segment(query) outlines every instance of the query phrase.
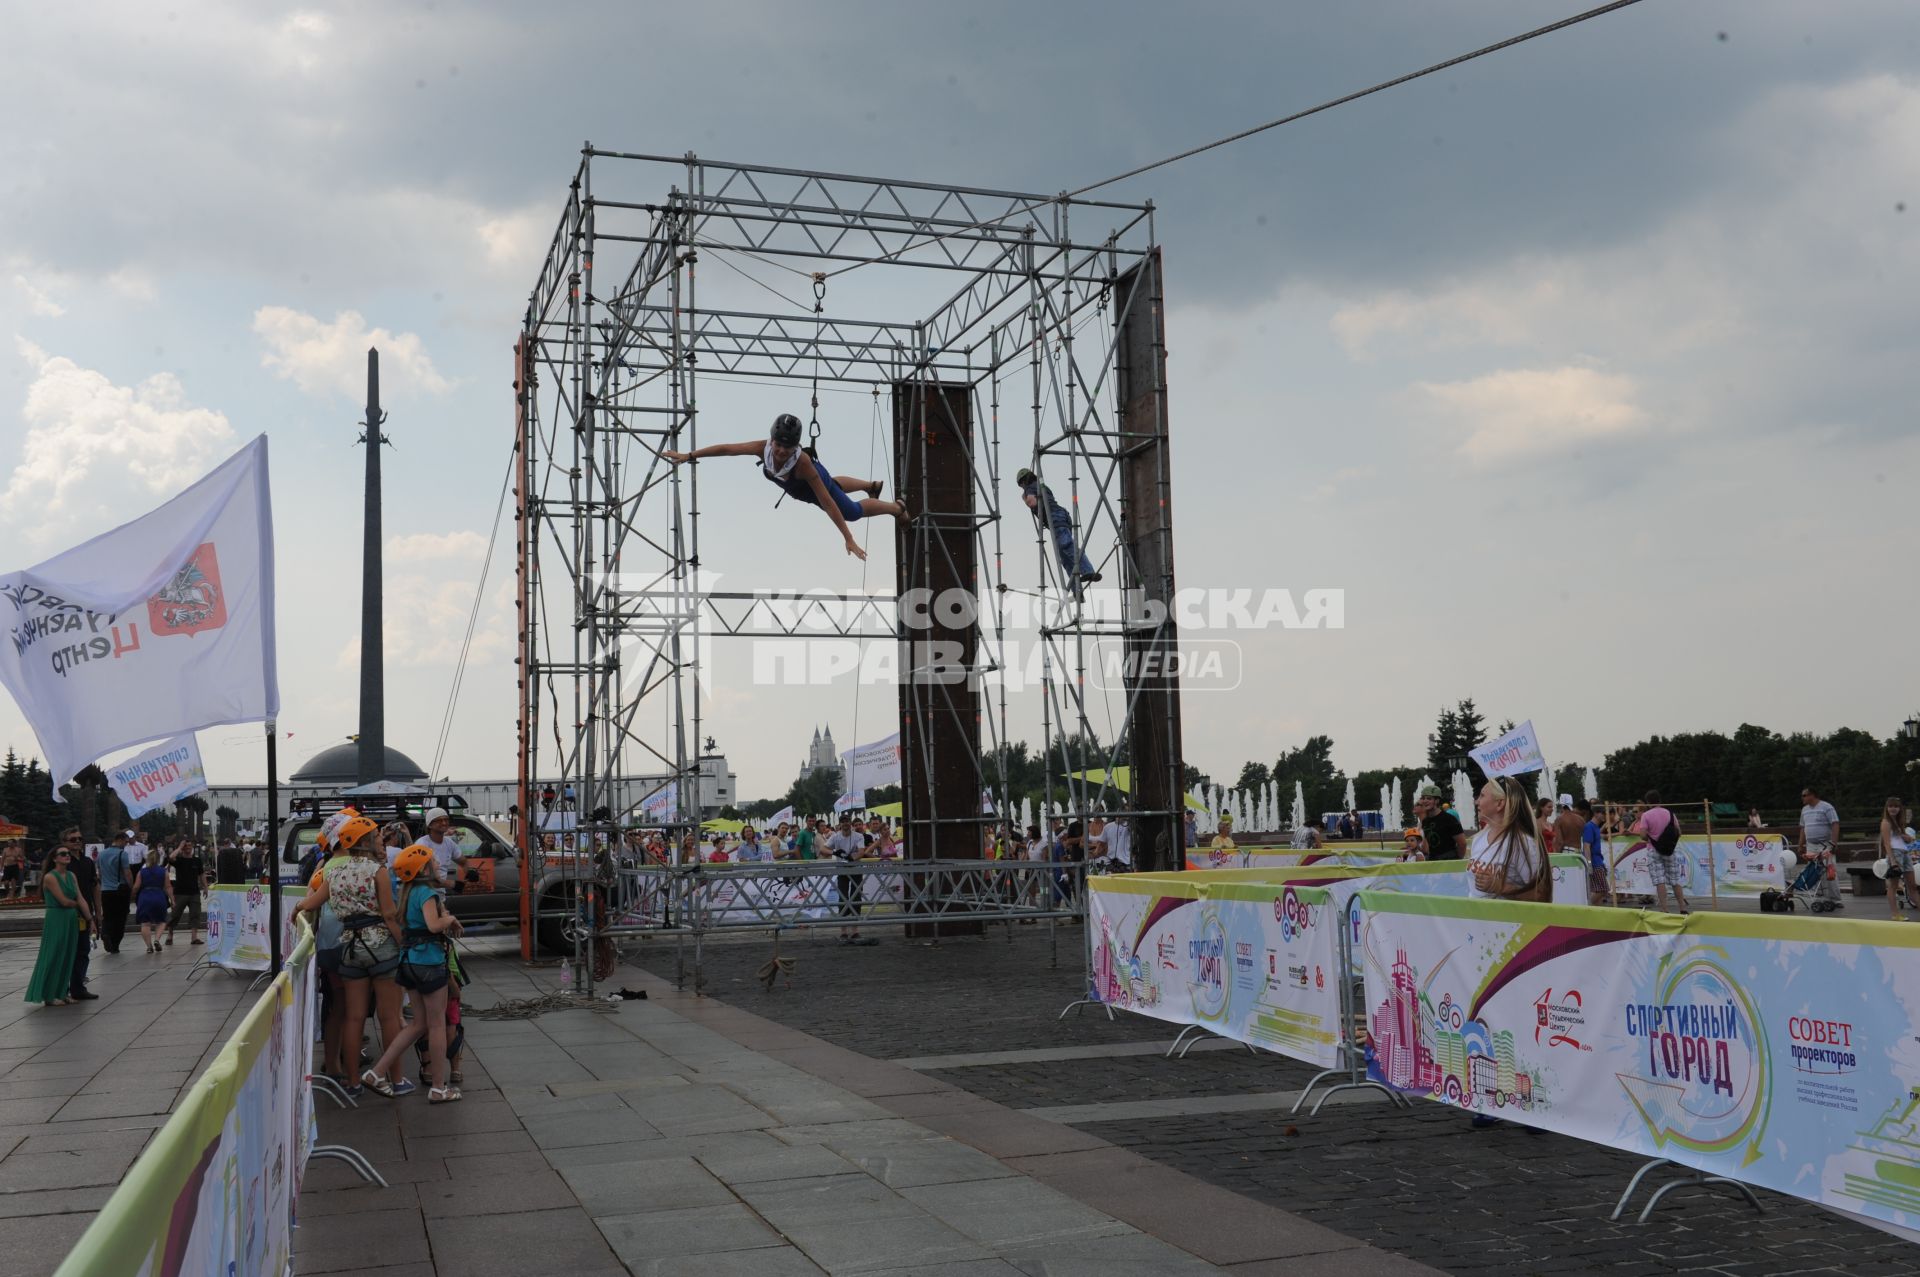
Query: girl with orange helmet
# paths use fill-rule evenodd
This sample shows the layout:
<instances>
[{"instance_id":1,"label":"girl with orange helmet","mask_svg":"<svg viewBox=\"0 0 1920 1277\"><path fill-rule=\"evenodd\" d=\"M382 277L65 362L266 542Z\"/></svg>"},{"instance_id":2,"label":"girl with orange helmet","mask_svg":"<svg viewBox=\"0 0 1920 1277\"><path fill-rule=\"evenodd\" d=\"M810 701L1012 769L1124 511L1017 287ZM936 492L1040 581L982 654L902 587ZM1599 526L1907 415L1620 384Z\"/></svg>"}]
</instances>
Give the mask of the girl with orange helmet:
<instances>
[{"instance_id":1,"label":"girl with orange helmet","mask_svg":"<svg viewBox=\"0 0 1920 1277\"><path fill-rule=\"evenodd\" d=\"M399 983L408 990L415 1010L411 1022L387 1043L384 1055L362 1078L363 1085L389 1097L399 1091L385 1076L403 1067L404 1053L424 1033L429 1044L430 1104L460 1101L461 1090L450 1082L447 1054L448 1023L449 951L451 940L461 934L462 926L447 910L432 847L417 843L405 847L395 859L390 873L399 893L397 907L403 922L402 957L396 974Z\"/></svg>"}]
</instances>

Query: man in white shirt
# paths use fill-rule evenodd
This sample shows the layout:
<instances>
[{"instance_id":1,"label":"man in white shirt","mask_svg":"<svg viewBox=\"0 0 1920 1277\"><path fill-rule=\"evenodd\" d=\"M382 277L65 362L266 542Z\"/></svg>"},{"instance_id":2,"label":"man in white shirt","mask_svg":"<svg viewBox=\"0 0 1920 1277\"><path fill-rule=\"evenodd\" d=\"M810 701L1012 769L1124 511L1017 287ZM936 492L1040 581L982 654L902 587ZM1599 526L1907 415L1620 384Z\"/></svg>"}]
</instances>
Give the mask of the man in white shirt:
<instances>
[{"instance_id":1,"label":"man in white shirt","mask_svg":"<svg viewBox=\"0 0 1920 1277\"><path fill-rule=\"evenodd\" d=\"M836 831L826 839L826 850L837 860L850 864L860 858L866 848L866 836L854 830L851 815L842 814ZM836 877L842 918L858 918L861 911L865 885L864 876L844 871ZM860 935L856 928L842 925L840 939L843 945L870 946L878 943L877 939Z\"/></svg>"},{"instance_id":2,"label":"man in white shirt","mask_svg":"<svg viewBox=\"0 0 1920 1277\"><path fill-rule=\"evenodd\" d=\"M1124 872L1132 870L1130 834L1123 821L1117 818L1107 818L1099 831L1088 835L1086 841L1089 846L1089 861L1108 872Z\"/></svg>"},{"instance_id":3,"label":"man in white shirt","mask_svg":"<svg viewBox=\"0 0 1920 1277\"><path fill-rule=\"evenodd\" d=\"M456 887L464 882L462 874L465 864L457 841L451 835L451 817L445 809L436 807L424 812L425 832L419 842L432 850L437 870L442 882Z\"/></svg>"},{"instance_id":4,"label":"man in white shirt","mask_svg":"<svg viewBox=\"0 0 1920 1277\"><path fill-rule=\"evenodd\" d=\"M128 841L125 852L125 861L129 875L136 878L149 853L149 848L144 842L140 829L136 827L127 831Z\"/></svg>"},{"instance_id":5,"label":"man in white shirt","mask_svg":"<svg viewBox=\"0 0 1920 1277\"><path fill-rule=\"evenodd\" d=\"M1798 852L1802 862L1821 862L1824 867L1815 892L1815 903L1825 911L1844 908L1835 877L1829 876L1835 846L1839 835L1837 810L1809 785L1803 788Z\"/></svg>"}]
</instances>

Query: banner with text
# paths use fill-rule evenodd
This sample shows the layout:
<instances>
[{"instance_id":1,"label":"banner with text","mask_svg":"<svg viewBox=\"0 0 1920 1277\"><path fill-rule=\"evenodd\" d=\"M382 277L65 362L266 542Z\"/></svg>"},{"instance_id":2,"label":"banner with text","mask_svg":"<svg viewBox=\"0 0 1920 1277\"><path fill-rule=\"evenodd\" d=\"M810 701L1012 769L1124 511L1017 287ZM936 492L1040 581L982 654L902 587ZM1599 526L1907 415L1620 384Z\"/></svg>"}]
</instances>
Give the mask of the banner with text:
<instances>
[{"instance_id":1,"label":"banner with text","mask_svg":"<svg viewBox=\"0 0 1920 1277\"><path fill-rule=\"evenodd\" d=\"M897 732L881 740L858 746L841 755L844 788L850 792L902 783L902 749L901 734Z\"/></svg>"},{"instance_id":2,"label":"banner with text","mask_svg":"<svg viewBox=\"0 0 1920 1277\"><path fill-rule=\"evenodd\" d=\"M169 740L107 770L110 785L125 805L130 817L136 818L207 789L205 772L194 736L190 733Z\"/></svg>"},{"instance_id":3,"label":"banner with text","mask_svg":"<svg viewBox=\"0 0 1920 1277\"><path fill-rule=\"evenodd\" d=\"M677 816L677 806L678 782L670 782L641 800L638 807L643 819L654 824L670 824Z\"/></svg>"},{"instance_id":4,"label":"banner with text","mask_svg":"<svg viewBox=\"0 0 1920 1277\"><path fill-rule=\"evenodd\" d=\"M277 1274L291 1272L293 1223L305 1166L316 1135L308 1076L316 1026L313 950L310 935L299 946L207 1069L182 1094L180 1104L155 1135L56 1272L56 1277L89 1277L105 1272L140 1277L172 1277L176 1274Z\"/></svg>"},{"instance_id":5,"label":"banner with text","mask_svg":"<svg viewBox=\"0 0 1920 1277\"><path fill-rule=\"evenodd\" d=\"M1784 889L1788 875L1781 856L1789 850L1784 834L1739 832L1713 835L1710 845L1706 834L1683 835L1673 854L1685 862L1685 893L1705 900L1716 885L1719 893L1754 895L1769 887ZM1644 839L1616 837L1608 844L1617 894L1654 896L1650 862L1658 855Z\"/></svg>"},{"instance_id":6,"label":"banner with text","mask_svg":"<svg viewBox=\"0 0 1920 1277\"><path fill-rule=\"evenodd\" d=\"M1323 1067L1336 1063L1340 1039L1338 929L1348 901L1360 890L1426 892L1464 896L1473 886L1463 861L1363 867L1324 865L1296 868L1278 876L1261 870L1229 870L1157 874L1096 875L1089 877L1087 937L1093 975L1090 998L1180 1025L1195 1025ZM1555 856L1552 865L1556 892L1586 892L1577 856Z\"/></svg>"},{"instance_id":7,"label":"banner with text","mask_svg":"<svg viewBox=\"0 0 1920 1277\"><path fill-rule=\"evenodd\" d=\"M1186 850L1187 865L1190 870L1207 870L1225 868L1281 869L1317 865L1364 867L1401 862L1402 849L1398 846L1386 847L1307 850L1270 846L1219 849L1197 847Z\"/></svg>"},{"instance_id":8,"label":"banner with text","mask_svg":"<svg viewBox=\"0 0 1920 1277\"><path fill-rule=\"evenodd\" d=\"M1355 959L1363 968L1370 1077L1405 1092L1766 1187L1907 1230L1920 1227L1920 1101L1914 1089L1920 1081L1920 931L1896 924L1735 915L1664 914L1368 892L1360 894L1360 946Z\"/></svg>"},{"instance_id":9,"label":"banner with text","mask_svg":"<svg viewBox=\"0 0 1920 1277\"><path fill-rule=\"evenodd\" d=\"M1178 873L1163 885L1139 883L1145 875L1090 876L1087 933L1092 959L1092 999L1180 1025L1199 1025L1223 1036L1262 1046L1322 1067L1336 1063L1339 1013L1336 915L1326 888L1189 881L1202 875Z\"/></svg>"},{"instance_id":10,"label":"banner with text","mask_svg":"<svg viewBox=\"0 0 1920 1277\"><path fill-rule=\"evenodd\" d=\"M270 906L269 890L259 883L243 884L218 884L209 888L205 898L206 946L205 960L209 965L240 970L267 970L270 965L270 936L267 928ZM292 951L295 936L294 910L301 896L296 892L282 892L282 954Z\"/></svg>"},{"instance_id":11,"label":"banner with text","mask_svg":"<svg viewBox=\"0 0 1920 1277\"><path fill-rule=\"evenodd\" d=\"M1510 731L1471 750L1473 758L1488 777L1494 777L1542 771L1546 764L1531 722L1528 720Z\"/></svg>"}]
</instances>

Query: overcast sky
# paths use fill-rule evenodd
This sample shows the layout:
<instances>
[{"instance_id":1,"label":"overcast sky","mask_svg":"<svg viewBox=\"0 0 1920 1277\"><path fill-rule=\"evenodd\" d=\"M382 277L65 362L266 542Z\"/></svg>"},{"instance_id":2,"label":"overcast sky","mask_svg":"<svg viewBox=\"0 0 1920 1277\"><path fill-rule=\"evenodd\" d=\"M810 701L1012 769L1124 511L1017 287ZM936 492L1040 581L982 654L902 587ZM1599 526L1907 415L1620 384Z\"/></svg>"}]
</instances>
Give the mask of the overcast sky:
<instances>
[{"instance_id":1,"label":"overcast sky","mask_svg":"<svg viewBox=\"0 0 1920 1277\"><path fill-rule=\"evenodd\" d=\"M1738 726L1893 733L1920 701L1913 657L1920 267L1920 12L1909 1L1648 3L1128 182L1105 194L1155 202L1167 266L1174 499L1182 585L1345 589L1346 629L1251 637L1240 691L1185 698L1187 759L1219 776L1326 732L1347 770L1419 761L1439 706L1472 695L1491 718L1533 719L1551 759L1587 762L1651 733ZM1166 4L755 4L530 6L455 2L290 6L180 2L26 6L9 16L0 78L0 568L20 568L151 507L264 429L273 441L286 765L355 731L362 352L380 346L393 449L387 455L389 741L430 763L511 440L510 345L582 145L1045 191L1069 188L1577 11L1566 3ZM752 689L725 677L709 722L751 798L783 791L822 720L845 746L891 729L884 693ZM826 523L772 509L750 467L703 472L711 567L840 590L861 584ZM501 558L441 772L477 778L513 770L513 640ZM826 413L836 470L861 469L873 438L867 406L851 395ZM263 778L255 732L202 733L215 784ZM0 741L35 749L11 702L0 704ZM763 430L762 395L738 437Z\"/></svg>"}]
</instances>

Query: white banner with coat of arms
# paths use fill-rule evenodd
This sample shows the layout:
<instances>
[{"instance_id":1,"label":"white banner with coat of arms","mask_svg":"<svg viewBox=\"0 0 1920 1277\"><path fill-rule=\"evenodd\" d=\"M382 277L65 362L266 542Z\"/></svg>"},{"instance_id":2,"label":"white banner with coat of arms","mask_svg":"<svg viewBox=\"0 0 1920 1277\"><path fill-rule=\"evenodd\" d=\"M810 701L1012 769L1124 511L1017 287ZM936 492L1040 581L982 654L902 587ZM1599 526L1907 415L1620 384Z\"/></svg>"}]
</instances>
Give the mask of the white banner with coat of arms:
<instances>
[{"instance_id":1,"label":"white banner with coat of arms","mask_svg":"<svg viewBox=\"0 0 1920 1277\"><path fill-rule=\"evenodd\" d=\"M266 436L262 435L191 487L153 511L27 570L0 575L0 619L8 638L0 646L0 681L15 698L37 736L56 785L113 751L214 725L267 720L278 713L273 597L273 549Z\"/></svg>"}]
</instances>

